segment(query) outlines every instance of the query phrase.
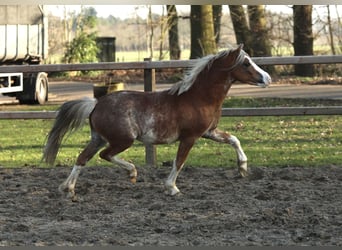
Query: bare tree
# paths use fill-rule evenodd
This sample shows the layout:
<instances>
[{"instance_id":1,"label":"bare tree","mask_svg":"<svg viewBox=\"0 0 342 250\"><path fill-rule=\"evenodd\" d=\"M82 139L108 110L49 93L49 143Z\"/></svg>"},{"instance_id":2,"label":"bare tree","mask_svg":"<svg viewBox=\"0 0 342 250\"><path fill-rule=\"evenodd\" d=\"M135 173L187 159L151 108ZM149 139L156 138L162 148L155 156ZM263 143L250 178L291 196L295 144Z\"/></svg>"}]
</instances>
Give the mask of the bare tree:
<instances>
[{"instance_id":1,"label":"bare tree","mask_svg":"<svg viewBox=\"0 0 342 250\"><path fill-rule=\"evenodd\" d=\"M217 49L215 39L214 26L212 5L201 5L201 26L202 30L201 37L201 43L203 54L204 55L214 54L217 53Z\"/></svg>"},{"instance_id":2,"label":"bare tree","mask_svg":"<svg viewBox=\"0 0 342 250\"><path fill-rule=\"evenodd\" d=\"M72 12L68 11L66 6L64 4L63 15L64 15L63 22L64 31L63 42L66 43L71 42L71 41L73 37L72 32L72 28L75 17L76 19L76 15L75 11Z\"/></svg>"},{"instance_id":3,"label":"bare tree","mask_svg":"<svg viewBox=\"0 0 342 250\"><path fill-rule=\"evenodd\" d=\"M153 50L154 52L153 44L154 28L152 16L152 12L151 5L149 5L148 8L148 16L146 25L149 31L147 34L147 40L149 56L151 58L153 58Z\"/></svg>"},{"instance_id":4,"label":"bare tree","mask_svg":"<svg viewBox=\"0 0 342 250\"><path fill-rule=\"evenodd\" d=\"M203 56L202 50L200 42L201 36L201 6L199 5L191 5L190 17L191 37L191 46L190 59L195 59Z\"/></svg>"},{"instance_id":5,"label":"bare tree","mask_svg":"<svg viewBox=\"0 0 342 250\"><path fill-rule=\"evenodd\" d=\"M179 43L178 24L178 17L176 7L175 5L167 5L168 25L168 37L169 43L170 59L176 60L180 59L181 50L180 49Z\"/></svg>"},{"instance_id":6,"label":"bare tree","mask_svg":"<svg viewBox=\"0 0 342 250\"><path fill-rule=\"evenodd\" d=\"M191 5L190 21L191 27L191 48L190 59L195 59L209 54L216 53L217 49L215 38L214 28L213 11L212 5Z\"/></svg>"},{"instance_id":7,"label":"bare tree","mask_svg":"<svg viewBox=\"0 0 342 250\"><path fill-rule=\"evenodd\" d=\"M269 40L268 31L266 25L265 10L264 5L249 5L248 8L249 23L250 27L251 41L250 45L252 50L251 55L254 56L271 56L271 48Z\"/></svg>"},{"instance_id":8,"label":"bare tree","mask_svg":"<svg viewBox=\"0 0 342 250\"><path fill-rule=\"evenodd\" d=\"M236 39L237 44L239 44L243 43L244 45L244 49L247 53L251 54L250 41L251 40L249 27L247 21L247 20L244 9L242 5L229 5L230 15L232 21Z\"/></svg>"},{"instance_id":9,"label":"bare tree","mask_svg":"<svg viewBox=\"0 0 342 250\"><path fill-rule=\"evenodd\" d=\"M266 12L269 28L268 26L269 31L268 35L271 42L272 50L272 55L280 56L284 55L288 55L293 54L289 50L289 48L292 48L293 40L293 18L292 14L286 14L282 13L278 14L268 11Z\"/></svg>"},{"instance_id":10,"label":"bare tree","mask_svg":"<svg viewBox=\"0 0 342 250\"><path fill-rule=\"evenodd\" d=\"M222 13L222 5L214 5L212 6L213 10L213 14L214 28L215 40L216 44L218 44L220 40L221 21Z\"/></svg>"},{"instance_id":11,"label":"bare tree","mask_svg":"<svg viewBox=\"0 0 342 250\"><path fill-rule=\"evenodd\" d=\"M163 5L162 12L162 13L159 20L159 27L160 31L159 42L159 60L163 60L166 53L162 52L164 51L164 46L165 38L167 33L168 27L168 17L166 16L165 15L164 11L165 9Z\"/></svg>"},{"instance_id":12,"label":"bare tree","mask_svg":"<svg viewBox=\"0 0 342 250\"><path fill-rule=\"evenodd\" d=\"M313 42L312 19L312 5L293 5L293 16L294 22L293 27L294 39L293 43L295 56L309 55L313 55ZM295 64L295 75L300 76L314 76L314 68L312 64Z\"/></svg>"},{"instance_id":13,"label":"bare tree","mask_svg":"<svg viewBox=\"0 0 342 250\"><path fill-rule=\"evenodd\" d=\"M338 45L340 53L342 50L342 23L339 12L338 11L338 7L339 6L335 5L336 14L337 18L337 26L336 30Z\"/></svg>"},{"instance_id":14,"label":"bare tree","mask_svg":"<svg viewBox=\"0 0 342 250\"><path fill-rule=\"evenodd\" d=\"M327 7L327 18L329 34L330 45L333 56L334 55L336 54L335 46L334 45L334 41L333 30L330 11L330 7L329 5L325 6Z\"/></svg>"}]
</instances>

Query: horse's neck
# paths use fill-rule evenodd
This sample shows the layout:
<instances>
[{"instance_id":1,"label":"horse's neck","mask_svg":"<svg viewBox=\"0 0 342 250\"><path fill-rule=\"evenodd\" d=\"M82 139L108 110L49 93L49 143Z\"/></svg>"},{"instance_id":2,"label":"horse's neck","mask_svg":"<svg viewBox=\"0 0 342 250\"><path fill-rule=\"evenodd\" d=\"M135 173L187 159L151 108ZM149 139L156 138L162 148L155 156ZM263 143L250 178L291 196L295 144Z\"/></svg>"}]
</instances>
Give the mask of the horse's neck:
<instances>
[{"instance_id":1,"label":"horse's neck","mask_svg":"<svg viewBox=\"0 0 342 250\"><path fill-rule=\"evenodd\" d=\"M216 110L216 109L221 108L223 102L231 86L231 81L225 82L212 84L208 82L204 84L202 83L193 86L193 88L189 90L186 94L188 99L194 100L194 103L199 102L204 103L202 104L208 106L206 107L211 107Z\"/></svg>"}]
</instances>

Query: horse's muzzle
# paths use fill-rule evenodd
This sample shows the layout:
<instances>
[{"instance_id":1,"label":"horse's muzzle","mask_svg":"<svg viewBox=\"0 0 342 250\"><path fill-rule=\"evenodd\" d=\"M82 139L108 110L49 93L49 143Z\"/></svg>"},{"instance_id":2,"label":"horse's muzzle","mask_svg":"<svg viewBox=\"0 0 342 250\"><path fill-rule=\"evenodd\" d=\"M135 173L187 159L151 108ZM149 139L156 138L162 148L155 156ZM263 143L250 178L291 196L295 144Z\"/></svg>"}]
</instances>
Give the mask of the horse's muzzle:
<instances>
[{"instance_id":1,"label":"horse's muzzle","mask_svg":"<svg viewBox=\"0 0 342 250\"><path fill-rule=\"evenodd\" d=\"M272 82L272 80L269 74L265 72L261 75L261 77L260 81L257 85L257 86L265 88L269 86Z\"/></svg>"}]
</instances>

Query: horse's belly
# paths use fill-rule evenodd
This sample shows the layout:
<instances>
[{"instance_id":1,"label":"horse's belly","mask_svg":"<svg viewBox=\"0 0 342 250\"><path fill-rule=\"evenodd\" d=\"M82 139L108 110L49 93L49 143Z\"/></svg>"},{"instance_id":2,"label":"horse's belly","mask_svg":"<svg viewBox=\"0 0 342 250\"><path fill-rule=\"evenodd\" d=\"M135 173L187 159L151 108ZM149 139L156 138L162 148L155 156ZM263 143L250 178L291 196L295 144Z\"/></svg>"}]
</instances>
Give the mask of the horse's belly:
<instances>
[{"instance_id":1,"label":"horse's belly","mask_svg":"<svg viewBox=\"0 0 342 250\"><path fill-rule=\"evenodd\" d=\"M161 133L154 130L149 130L137 138L140 141L146 144L169 144L174 142L177 141L179 135L175 132L176 133Z\"/></svg>"}]
</instances>

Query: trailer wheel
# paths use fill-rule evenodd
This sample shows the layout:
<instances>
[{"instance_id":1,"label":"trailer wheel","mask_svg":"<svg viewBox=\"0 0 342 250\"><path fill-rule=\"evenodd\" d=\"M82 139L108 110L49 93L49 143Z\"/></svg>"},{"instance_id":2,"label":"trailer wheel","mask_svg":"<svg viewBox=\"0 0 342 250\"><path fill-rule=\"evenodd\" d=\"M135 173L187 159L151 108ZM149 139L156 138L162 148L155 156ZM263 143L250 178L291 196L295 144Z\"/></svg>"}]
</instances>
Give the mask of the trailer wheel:
<instances>
[{"instance_id":1,"label":"trailer wheel","mask_svg":"<svg viewBox=\"0 0 342 250\"><path fill-rule=\"evenodd\" d=\"M48 99L48 82L47 75L44 73L39 73L36 80L35 93L35 98L34 102L38 104L44 104Z\"/></svg>"},{"instance_id":2,"label":"trailer wheel","mask_svg":"<svg viewBox=\"0 0 342 250\"><path fill-rule=\"evenodd\" d=\"M44 104L48 99L48 81L47 74L43 72L38 72L40 73L35 73L26 75L24 78L23 91L17 94L17 99L19 100L20 104Z\"/></svg>"}]
</instances>

